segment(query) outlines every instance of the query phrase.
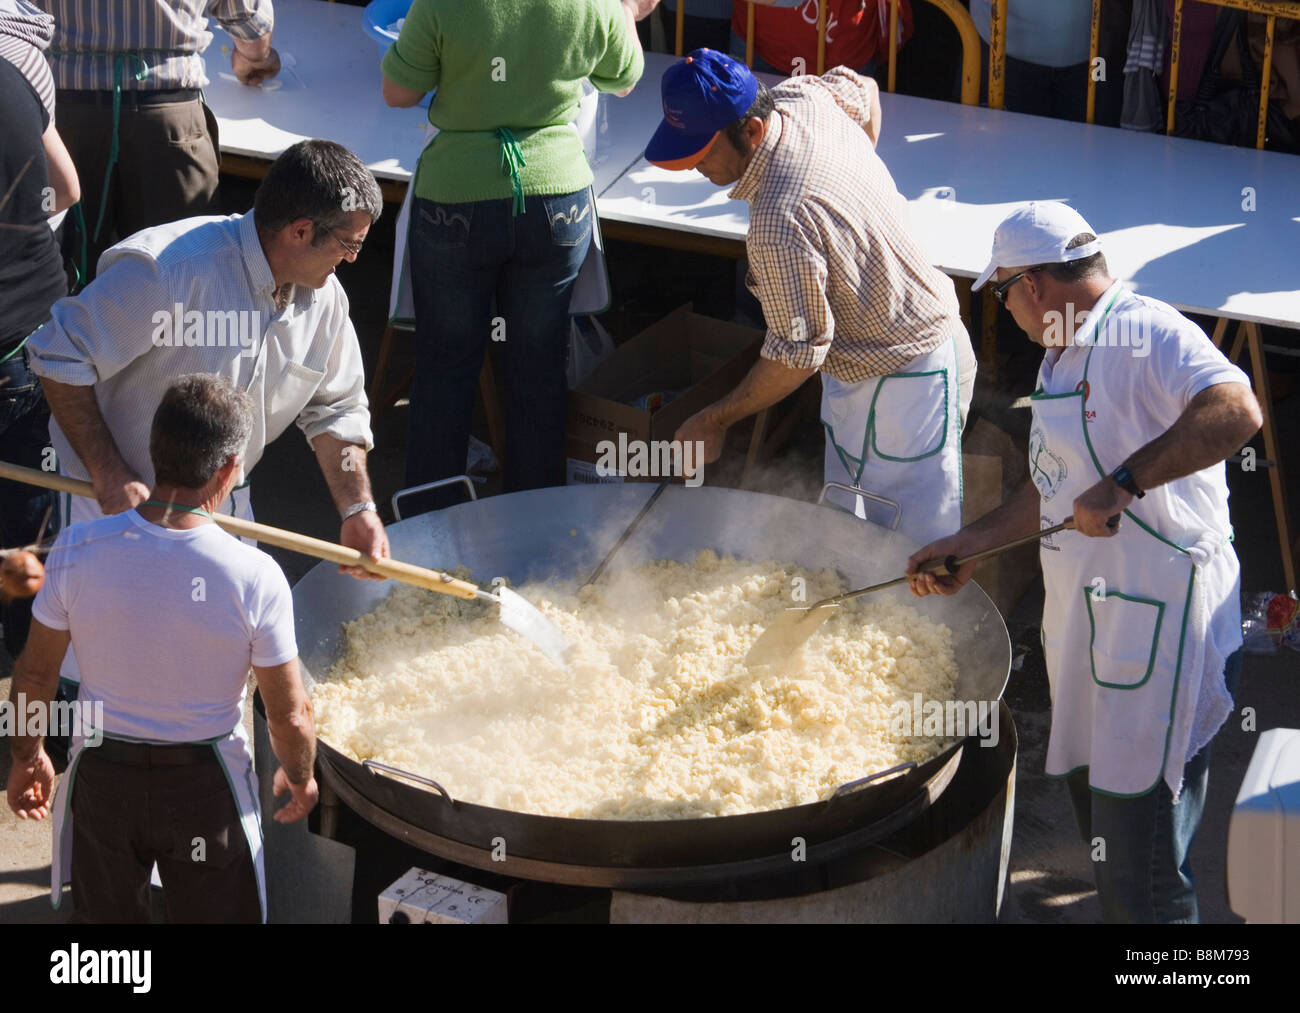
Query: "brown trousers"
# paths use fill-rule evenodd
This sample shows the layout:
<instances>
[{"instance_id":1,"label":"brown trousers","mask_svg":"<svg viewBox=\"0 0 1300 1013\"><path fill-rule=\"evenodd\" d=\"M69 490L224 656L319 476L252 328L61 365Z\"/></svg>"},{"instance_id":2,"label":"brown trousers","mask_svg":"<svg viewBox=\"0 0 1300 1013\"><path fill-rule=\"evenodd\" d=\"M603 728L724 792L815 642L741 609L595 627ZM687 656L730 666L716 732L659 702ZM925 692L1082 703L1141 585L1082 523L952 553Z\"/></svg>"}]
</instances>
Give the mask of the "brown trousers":
<instances>
[{"instance_id":1,"label":"brown trousers","mask_svg":"<svg viewBox=\"0 0 1300 1013\"><path fill-rule=\"evenodd\" d=\"M143 768L102 760L95 748L87 748L77 764L72 797L73 841L71 872L74 921L94 923L148 923L150 919L150 873L156 862L161 880L167 921L191 923L260 923L261 909L253 861L226 774L217 759L197 765Z\"/></svg>"},{"instance_id":2,"label":"brown trousers","mask_svg":"<svg viewBox=\"0 0 1300 1013\"><path fill-rule=\"evenodd\" d=\"M190 217L215 213L220 160L217 119L201 100L153 105L134 105L128 92L122 95L118 136L119 151L104 201L106 172L111 152L113 118L111 91L104 91L95 102L59 94L57 100L57 125L77 170L82 193L81 202L89 237L88 276L95 277L97 260L104 249L142 229ZM65 228L66 253L78 261L80 255L80 237L69 235L76 230ZM94 238L102 204L106 204L98 239Z\"/></svg>"}]
</instances>

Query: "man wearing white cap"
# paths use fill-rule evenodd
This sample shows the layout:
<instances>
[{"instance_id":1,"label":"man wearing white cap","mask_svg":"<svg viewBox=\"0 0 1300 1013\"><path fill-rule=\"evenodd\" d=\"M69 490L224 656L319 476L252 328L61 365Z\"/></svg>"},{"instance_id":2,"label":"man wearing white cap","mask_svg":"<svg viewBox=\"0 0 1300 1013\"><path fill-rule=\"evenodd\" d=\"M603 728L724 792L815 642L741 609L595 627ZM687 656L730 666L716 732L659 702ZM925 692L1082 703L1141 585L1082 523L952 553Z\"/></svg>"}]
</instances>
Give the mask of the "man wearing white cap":
<instances>
[{"instance_id":1,"label":"man wearing white cap","mask_svg":"<svg viewBox=\"0 0 1300 1013\"><path fill-rule=\"evenodd\" d=\"M1204 806L1211 739L1229 715L1241 661L1239 566L1232 548L1224 462L1258 430L1263 420L1245 374L1228 362L1197 326L1166 304L1130 292L1110 276L1094 231L1077 212L1059 203L1032 203L1008 215L996 231L991 261L974 287L995 280L994 292L1032 341L1046 348L1034 395L1029 452L1031 481L992 513L911 556L909 573L929 558L968 554L1073 518L1074 529L1041 540L1045 594L1043 638L1053 709L1046 773L1066 777L1081 830L1092 857L1103 914L1109 922L1196 922L1196 896L1187 857ZM970 565L951 576L916 575L913 592L953 594L970 578Z\"/></svg>"},{"instance_id":2,"label":"man wearing white cap","mask_svg":"<svg viewBox=\"0 0 1300 1013\"><path fill-rule=\"evenodd\" d=\"M743 64L721 53L701 48L666 70L662 83L664 119L645 150L648 161L667 169L696 169L717 185L735 184L728 196L750 202L748 284L761 301L768 330L759 360L735 390L684 422L674 439L702 442L706 464L718 458L730 425L783 399L816 372L822 373L822 419L826 432L824 479L867 490L872 498L833 492L827 499L877 523L890 524L920 543L953 529L961 517L960 436L975 381L975 358L960 316L952 282L929 263L908 229L906 203L874 148L882 119L876 82L841 66L820 77L807 75L786 80L769 91Z\"/></svg>"}]
</instances>

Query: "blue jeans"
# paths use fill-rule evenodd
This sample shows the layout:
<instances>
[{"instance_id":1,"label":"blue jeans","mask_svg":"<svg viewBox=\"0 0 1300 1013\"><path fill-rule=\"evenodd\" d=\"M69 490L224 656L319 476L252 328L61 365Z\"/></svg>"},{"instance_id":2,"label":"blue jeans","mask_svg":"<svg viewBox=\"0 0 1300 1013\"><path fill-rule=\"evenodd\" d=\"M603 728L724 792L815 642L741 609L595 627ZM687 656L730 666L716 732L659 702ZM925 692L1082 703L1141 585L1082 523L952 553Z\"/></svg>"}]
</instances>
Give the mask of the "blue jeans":
<instances>
[{"instance_id":1,"label":"blue jeans","mask_svg":"<svg viewBox=\"0 0 1300 1013\"><path fill-rule=\"evenodd\" d=\"M1176 805L1163 779L1150 793L1134 798L1118 798L1089 790L1087 767L1070 773L1066 779L1080 832L1091 853L1094 837L1105 840L1105 860L1093 862L1103 917L1108 923L1196 923L1200 919L1188 853L1203 813L1207 790L1211 743L1207 745L1185 765L1183 787ZM1228 691L1235 698L1242 668L1242 653L1240 649L1227 659L1224 676Z\"/></svg>"},{"instance_id":2,"label":"blue jeans","mask_svg":"<svg viewBox=\"0 0 1300 1013\"><path fill-rule=\"evenodd\" d=\"M495 362L504 385L506 425L502 488L507 492L563 484L570 295L590 243L595 209L586 190L568 194L526 197L524 214L514 216L510 199L444 205L416 197L412 206L409 249L416 322L415 375L412 388L406 479L408 486L464 473L479 374L489 342L496 348ZM422 498L422 510L458 502L458 493L441 490Z\"/></svg>"},{"instance_id":3,"label":"blue jeans","mask_svg":"<svg viewBox=\"0 0 1300 1013\"><path fill-rule=\"evenodd\" d=\"M4 461L41 470L44 451L49 445L49 410L37 377L28 367L25 350L21 350L0 365L0 445ZM56 503L56 493L21 483L0 479L0 547L13 548L29 544L36 538L46 510ZM22 650L30 625L31 599L16 599L0 606L0 620L3 624L5 647L14 657ZM53 510L45 532L50 540L58 530L58 512Z\"/></svg>"}]
</instances>

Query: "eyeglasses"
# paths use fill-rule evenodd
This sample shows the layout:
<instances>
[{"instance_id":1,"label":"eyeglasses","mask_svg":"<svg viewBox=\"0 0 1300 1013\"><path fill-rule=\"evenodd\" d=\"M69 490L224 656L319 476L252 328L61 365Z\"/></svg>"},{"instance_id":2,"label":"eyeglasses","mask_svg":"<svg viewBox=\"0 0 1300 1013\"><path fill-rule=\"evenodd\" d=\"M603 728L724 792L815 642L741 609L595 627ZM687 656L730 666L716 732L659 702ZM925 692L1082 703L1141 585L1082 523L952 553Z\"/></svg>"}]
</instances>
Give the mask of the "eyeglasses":
<instances>
[{"instance_id":1,"label":"eyeglasses","mask_svg":"<svg viewBox=\"0 0 1300 1013\"><path fill-rule=\"evenodd\" d=\"M340 238L335 232L331 231L329 234L348 254L354 257L358 257L363 247L363 243L352 244Z\"/></svg>"},{"instance_id":2,"label":"eyeglasses","mask_svg":"<svg viewBox=\"0 0 1300 1013\"><path fill-rule=\"evenodd\" d=\"M1002 283L995 285L992 290L993 295L1001 305L1005 305L1006 297L1008 290L1018 281L1027 275L1035 272L1038 268L1031 268L1016 274Z\"/></svg>"}]
</instances>

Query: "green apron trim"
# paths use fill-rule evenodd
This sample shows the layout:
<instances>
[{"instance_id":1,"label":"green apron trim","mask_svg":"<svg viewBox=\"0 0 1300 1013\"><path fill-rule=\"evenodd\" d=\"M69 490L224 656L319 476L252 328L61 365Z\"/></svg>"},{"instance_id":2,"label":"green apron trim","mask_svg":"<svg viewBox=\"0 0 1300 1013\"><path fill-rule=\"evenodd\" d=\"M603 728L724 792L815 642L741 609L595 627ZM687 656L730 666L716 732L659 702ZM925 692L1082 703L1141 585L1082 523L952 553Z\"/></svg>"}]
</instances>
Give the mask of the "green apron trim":
<instances>
[{"instance_id":1,"label":"green apron trim","mask_svg":"<svg viewBox=\"0 0 1300 1013\"><path fill-rule=\"evenodd\" d=\"M129 58L133 60L138 68L134 75L136 82L144 81L150 69L138 51L114 52L114 71L112 125L110 148L101 195L101 202L97 222L92 238L98 242L106 212L112 176L119 157L120 137L121 77L125 62Z\"/></svg>"},{"instance_id":2,"label":"green apron trim","mask_svg":"<svg viewBox=\"0 0 1300 1013\"><path fill-rule=\"evenodd\" d=\"M889 374L882 378L874 393L868 415L868 436L870 448L879 459L896 463L912 463L940 453L946 445L949 426L948 421L950 394L947 368L917 372L906 372ZM913 456L895 456L884 453L878 448L875 421L877 401L887 382L894 379L929 377L942 374L944 391L942 435L937 445L927 452ZM864 460L866 455L866 442L864 442Z\"/></svg>"},{"instance_id":3,"label":"green apron trim","mask_svg":"<svg viewBox=\"0 0 1300 1013\"><path fill-rule=\"evenodd\" d=\"M249 856L254 866L254 875L257 885L263 925L268 921L268 900L266 896L265 871L265 840L259 795L246 775L248 795L254 802L253 812L259 837L263 848L262 873L258 873L256 852L252 840L248 838L248 834L240 804L240 796L236 788L229 768L218 746L226 737L208 740L225 778L233 800L236 806L240 827L249 850ZM251 762L248 773L252 773Z\"/></svg>"},{"instance_id":4,"label":"green apron trim","mask_svg":"<svg viewBox=\"0 0 1300 1013\"><path fill-rule=\"evenodd\" d=\"M1096 626L1095 615L1092 605L1093 598L1089 587L1083 587L1090 628L1089 646L1090 664L1094 683L1105 688L1120 690L1136 690L1148 682L1153 671L1158 650L1159 636L1163 621L1166 605L1163 601L1125 594L1107 589L1104 600L1116 598L1157 608L1155 627L1152 636L1151 649L1146 670L1141 680L1131 684L1107 682L1098 677L1095 665L1095 652Z\"/></svg>"},{"instance_id":5,"label":"green apron trim","mask_svg":"<svg viewBox=\"0 0 1300 1013\"><path fill-rule=\"evenodd\" d=\"M195 508L174 504L159 500L149 499L141 503L140 506L156 506L171 510L193 514L205 517L212 521L212 515L206 510L202 508Z\"/></svg>"},{"instance_id":6,"label":"green apron trim","mask_svg":"<svg viewBox=\"0 0 1300 1013\"><path fill-rule=\"evenodd\" d=\"M511 177L513 193L512 213L516 216L525 213L525 201L522 182L519 169L527 165L518 142L511 130L505 127L497 127L494 132L502 144L502 173Z\"/></svg>"},{"instance_id":7,"label":"green apron trim","mask_svg":"<svg viewBox=\"0 0 1300 1013\"><path fill-rule=\"evenodd\" d=\"M11 351L0 358L0 363L7 362L21 351L29 339L31 335L29 334L20 341L17 344Z\"/></svg>"},{"instance_id":8,"label":"green apron trim","mask_svg":"<svg viewBox=\"0 0 1300 1013\"><path fill-rule=\"evenodd\" d=\"M1147 789L1133 793L1117 793L1089 786L1092 791L1115 798L1134 798L1146 796L1162 782L1167 763L1178 699L1178 692L1181 682L1181 668L1186 645L1186 637L1191 599L1196 577L1196 566L1191 564L1179 635L1179 648L1170 698L1169 719L1162 759L1156 780ZM1047 395L1041 387L1031 396L1031 400L1051 400L1072 397L1079 398L1080 414L1080 425L1088 451L1100 478L1108 476L1101 466L1089 436L1084 394L1087 389L1091 358L1096 347L1095 341L1085 360L1083 389L1056 395ZM1162 536L1126 509L1122 512L1154 538L1189 557L1187 550ZM1099 330L1122 292L1117 292L1094 330ZM1081 765L1064 774L1048 774L1055 778L1065 777L1078 770L1085 769L1087 765Z\"/></svg>"}]
</instances>

